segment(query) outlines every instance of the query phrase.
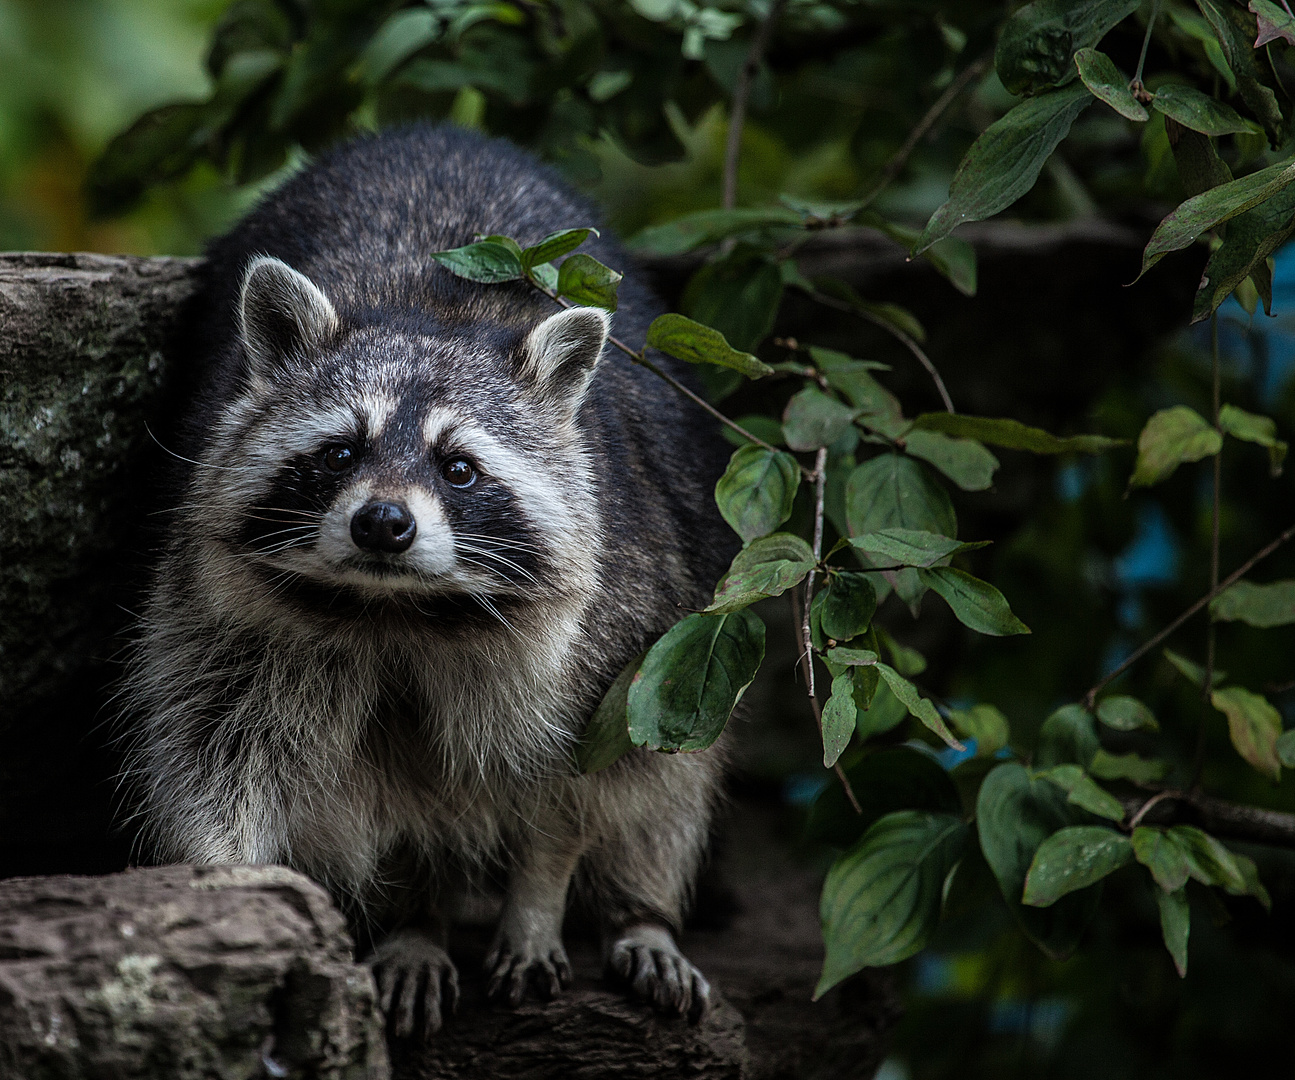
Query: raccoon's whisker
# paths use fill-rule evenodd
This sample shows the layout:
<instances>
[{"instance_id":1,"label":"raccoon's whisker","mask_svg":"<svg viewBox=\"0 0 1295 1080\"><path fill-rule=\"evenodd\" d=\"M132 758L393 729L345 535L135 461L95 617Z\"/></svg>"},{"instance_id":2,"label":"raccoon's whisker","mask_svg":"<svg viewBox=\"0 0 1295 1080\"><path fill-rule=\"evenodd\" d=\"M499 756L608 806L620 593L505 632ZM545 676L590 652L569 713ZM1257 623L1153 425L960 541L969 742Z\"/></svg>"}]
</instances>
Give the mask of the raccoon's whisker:
<instances>
[{"instance_id":1,"label":"raccoon's whisker","mask_svg":"<svg viewBox=\"0 0 1295 1080\"><path fill-rule=\"evenodd\" d=\"M537 554L542 553L542 549L537 546L521 541L481 534L456 533L456 539L487 541L498 546L533 552Z\"/></svg>"},{"instance_id":2,"label":"raccoon's whisker","mask_svg":"<svg viewBox=\"0 0 1295 1080\"><path fill-rule=\"evenodd\" d=\"M515 627L504 617L494 605L484 594L476 593L471 593L470 595L489 613L495 617L499 622L512 632L516 633Z\"/></svg>"},{"instance_id":3,"label":"raccoon's whisker","mask_svg":"<svg viewBox=\"0 0 1295 1080\"><path fill-rule=\"evenodd\" d=\"M258 472L257 468L253 466L242 465L228 466L217 465L185 457L172 450L163 444L151 430L151 426L145 424L146 431L155 444L166 453L177 460L200 467L216 470L240 472Z\"/></svg>"},{"instance_id":4,"label":"raccoon's whisker","mask_svg":"<svg viewBox=\"0 0 1295 1080\"><path fill-rule=\"evenodd\" d=\"M472 547L465 547L466 552L483 558L492 559L515 572L536 586L540 585L540 581L531 573L515 562L495 553ZM501 572L464 556L464 561L485 569L507 580L507 576Z\"/></svg>"},{"instance_id":5,"label":"raccoon's whisker","mask_svg":"<svg viewBox=\"0 0 1295 1080\"><path fill-rule=\"evenodd\" d=\"M504 574L501 570L466 556L460 555L460 561L498 579L506 586L512 588L516 588L515 583Z\"/></svg>"}]
</instances>

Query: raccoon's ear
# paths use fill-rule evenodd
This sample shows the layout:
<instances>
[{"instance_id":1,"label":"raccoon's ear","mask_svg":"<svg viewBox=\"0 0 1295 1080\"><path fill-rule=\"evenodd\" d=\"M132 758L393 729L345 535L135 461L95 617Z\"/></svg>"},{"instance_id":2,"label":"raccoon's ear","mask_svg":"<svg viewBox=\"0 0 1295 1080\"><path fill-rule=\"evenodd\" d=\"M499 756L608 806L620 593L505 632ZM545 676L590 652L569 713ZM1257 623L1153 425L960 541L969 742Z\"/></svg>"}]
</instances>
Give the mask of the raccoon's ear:
<instances>
[{"instance_id":1,"label":"raccoon's ear","mask_svg":"<svg viewBox=\"0 0 1295 1080\"><path fill-rule=\"evenodd\" d=\"M526 339L520 375L532 384L542 397L566 405L574 412L584 395L610 330L610 318L606 310L590 307L576 307L558 313L546 319L532 330Z\"/></svg>"},{"instance_id":2,"label":"raccoon's ear","mask_svg":"<svg viewBox=\"0 0 1295 1080\"><path fill-rule=\"evenodd\" d=\"M253 374L269 377L293 356L311 347L324 344L339 329L339 320L331 303L312 281L277 258L262 256L252 261L245 275L239 302L239 326Z\"/></svg>"}]
</instances>

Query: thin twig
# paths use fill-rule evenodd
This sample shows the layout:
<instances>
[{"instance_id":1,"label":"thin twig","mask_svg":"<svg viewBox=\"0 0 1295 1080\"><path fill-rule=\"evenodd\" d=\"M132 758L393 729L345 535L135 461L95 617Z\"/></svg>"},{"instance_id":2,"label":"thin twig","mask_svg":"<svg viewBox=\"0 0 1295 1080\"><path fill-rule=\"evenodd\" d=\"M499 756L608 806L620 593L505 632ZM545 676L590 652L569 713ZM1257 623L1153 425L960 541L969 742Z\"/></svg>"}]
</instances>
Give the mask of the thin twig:
<instances>
[{"instance_id":1,"label":"thin twig","mask_svg":"<svg viewBox=\"0 0 1295 1080\"><path fill-rule=\"evenodd\" d=\"M608 335L608 343L621 351L635 363L647 369L669 384L678 392L692 401L716 419L749 441L777 454L778 449L755 435L728 417L646 357L643 351L636 351L613 335ZM577 306L570 301L545 288L534 281L528 281L535 289L562 307L568 309ZM813 473L798 463L803 478L812 479Z\"/></svg>"},{"instance_id":2,"label":"thin twig","mask_svg":"<svg viewBox=\"0 0 1295 1080\"><path fill-rule=\"evenodd\" d=\"M1210 585L1211 590L1217 589L1220 560L1220 524L1222 433L1219 423L1221 403L1221 378L1217 311L1211 315L1212 409L1212 425L1219 434L1220 448L1213 456ZM1216 628L1213 620L1209 620L1206 636L1206 657L1205 674L1201 689L1201 711L1193 762L1192 779L1189 788L1198 787L1204 763L1206 727L1210 711L1210 702L1213 685L1216 653Z\"/></svg>"},{"instance_id":3,"label":"thin twig","mask_svg":"<svg viewBox=\"0 0 1295 1080\"><path fill-rule=\"evenodd\" d=\"M1225 590L1246 574L1258 563L1273 553L1283 544L1295 537L1295 525L1292 525L1184 611L1167 626L1132 653L1125 661L1086 692L1081 700L1087 709L1092 710L1096 695L1111 682L1163 641L1191 617L1204 607L1217 595Z\"/></svg>"},{"instance_id":4,"label":"thin twig","mask_svg":"<svg viewBox=\"0 0 1295 1080\"><path fill-rule=\"evenodd\" d=\"M810 615L817 564L821 557L825 510L826 448L820 448L817 452L814 472L815 494L815 519L813 545L814 563L806 579L803 606L798 601L796 590L790 590L791 602L800 627L801 643L801 667L814 719L821 739L823 730L821 708L816 694L813 664L813 647ZM862 808L839 761L833 764L833 769L856 813L862 814Z\"/></svg>"},{"instance_id":5,"label":"thin twig","mask_svg":"<svg viewBox=\"0 0 1295 1080\"><path fill-rule=\"evenodd\" d=\"M1144 38L1136 71L1133 79L1130 84L1130 89L1139 100L1143 100L1143 96L1149 99L1143 87L1142 78L1150 41L1160 6L1160 0L1154 0Z\"/></svg>"},{"instance_id":6,"label":"thin twig","mask_svg":"<svg viewBox=\"0 0 1295 1080\"><path fill-rule=\"evenodd\" d=\"M1134 815L1128 823L1128 828L1131 832L1140 824L1146 814L1158 803L1167 799L1182 798L1182 793L1170 790L1164 790L1150 797Z\"/></svg>"},{"instance_id":7,"label":"thin twig","mask_svg":"<svg viewBox=\"0 0 1295 1080\"><path fill-rule=\"evenodd\" d=\"M854 314L876 325L889 333L904 345L929 373L947 411L952 414L956 412L946 387L937 369L929 357L912 337L883 319L863 309L816 291L810 294L814 299L825 305L844 312Z\"/></svg>"},{"instance_id":8,"label":"thin twig","mask_svg":"<svg viewBox=\"0 0 1295 1080\"><path fill-rule=\"evenodd\" d=\"M746 58L739 72L734 91L726 145L722 193L722 207L729 210L736 205L737 177L741 140L752 86L776 23L787 0L773 0L768 13L753 35Z\"/></svg>"},{"instance_id":9,"label":"thin twig","mask_svg":"<svg viewBox=\"0 0 1295 1080\"><path fill-rule=\"evenodd\" d=\"M914 150L968 85L984 74L993 58L992 49L973 62L954 79L913 129L905 141L884 165L877 182L862 201L861 209L871 205L900 173Z\"/></svg>"}]
</instances>

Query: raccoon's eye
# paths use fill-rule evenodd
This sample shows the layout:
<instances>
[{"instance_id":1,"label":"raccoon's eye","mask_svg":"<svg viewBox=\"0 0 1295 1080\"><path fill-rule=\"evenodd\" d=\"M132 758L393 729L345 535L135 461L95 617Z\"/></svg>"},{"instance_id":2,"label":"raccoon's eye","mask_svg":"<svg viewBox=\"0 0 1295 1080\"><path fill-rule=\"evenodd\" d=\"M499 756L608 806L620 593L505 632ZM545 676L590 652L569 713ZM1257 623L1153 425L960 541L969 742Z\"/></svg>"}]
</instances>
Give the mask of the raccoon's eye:
<instances>
[{"instance_id":1,"label":"raccoon's eye","mask_svg":"<svg viewBox=\"0 0 1295 1080\"><path fill-rule=\"evenodd\" d=\"M477 477L476 471L469 462L461 458L454 458L445 463L442 468L442 473L447 482L455 487L464 488L472 485Z\"/></svg>"},{"instance_id":2,"label":"raccoon's eye","mask_svg":"<svg viewBox=\"0 0 1295 1080\"><path fill-rule=\"evenodd\" d=\"M354 456L353 450L348 446L339 444L327 448L324 454L324 463L331 472L341 472L351 467Z\"/></svg>"}]
</instances>

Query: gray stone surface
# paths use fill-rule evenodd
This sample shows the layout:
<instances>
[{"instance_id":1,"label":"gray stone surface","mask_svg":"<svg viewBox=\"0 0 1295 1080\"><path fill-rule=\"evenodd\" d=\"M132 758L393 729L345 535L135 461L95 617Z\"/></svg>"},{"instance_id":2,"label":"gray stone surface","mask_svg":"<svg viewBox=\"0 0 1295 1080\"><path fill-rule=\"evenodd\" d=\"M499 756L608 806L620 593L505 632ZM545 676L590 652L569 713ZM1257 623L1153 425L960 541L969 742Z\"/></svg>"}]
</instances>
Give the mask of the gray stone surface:
<instances>
[{"instance_id":1,"label":"gray stone surface","mask_svg":"<svg viewBox=\"0 0 1295 1080\"><path fill-rule=\"evenodd\" d=\"M104 870L122 867L128 843L109 834L112 758L102 707L123 644L118 632L128 623L147 558L147 524L159 520L150 513L149 480L158 452L145 425L157 425L171 343L184 302L192 291L193 260L67 254L0 255L0 620L0 873Z\"/></svg>"},{"instance_id":2,"label":"gray stone surface","mask_svg":"<svg viewBox=\"0 0 1295 1080\"><path fill-rule=\"evenodd\" d=\"M342 918L322 890L300 874L280 867L191 867L177 866L95 877L14 878L0 883L0 1079L5 1080L247 1080L269 1076L321 1080L383 1080L390 1072L370 971L351 960L352 946Z\"/></svg>"}]
</instances>

